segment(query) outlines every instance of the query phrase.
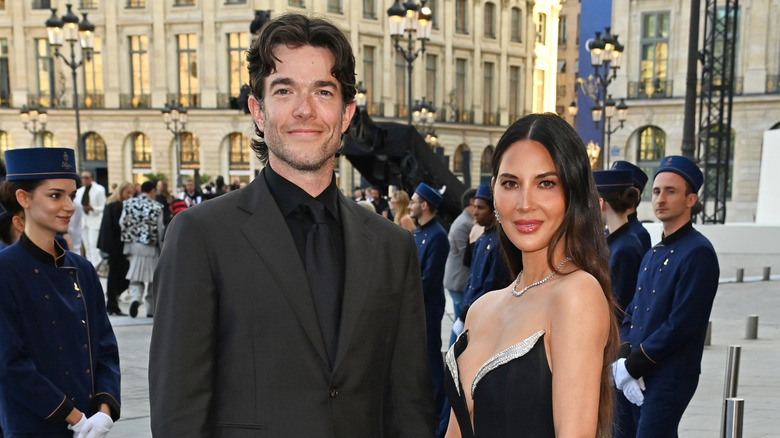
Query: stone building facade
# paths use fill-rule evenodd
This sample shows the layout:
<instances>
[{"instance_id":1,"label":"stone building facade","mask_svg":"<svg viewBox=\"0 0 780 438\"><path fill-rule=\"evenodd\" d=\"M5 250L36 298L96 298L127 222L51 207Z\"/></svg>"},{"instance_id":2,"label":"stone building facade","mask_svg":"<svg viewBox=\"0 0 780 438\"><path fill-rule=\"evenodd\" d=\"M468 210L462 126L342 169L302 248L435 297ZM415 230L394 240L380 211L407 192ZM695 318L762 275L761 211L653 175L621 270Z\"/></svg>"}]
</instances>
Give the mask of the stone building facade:
<instances>
[{"instance_id":1,"label":"stone building facade","mask_svg":"<svg viewBox=\"0 0 780 438\"><path fill-rule=\"evenodd\" d=\"M356 55L358 80L368 89L368 109L374 120L406 123L406 64L395 50L388 29L386 10L393 4L391 0L72 0L74 13L87 15L96 28L95 56L78 69L77 84L80 103L80 133L77 152L81 166L94 171L103 182L142 181L147 173L163 173L172 182L177 174L176 141L163 122L161 108L173 101L187 108L188 121L181 137L181 173L185 178L198 170L200 174L249 181L261 168L248 146L252 133L250 118L235 107L241 85L248 82L243 52L250 43L249 26L256 10L270 10L272 17L288 11L324 16L338 24L351 40ZM493 146L509 123L518 117L534 111L554 111L559 0L427 0L434 14L434 28L426 49L413 64L412 99L428 99L438 111L434 128L440 150L452 170L472 187L484 180ZM0 1L0 149L40 146L77 146L71 69L55 56L46 39L45 21L52 15L48 7L56 7L60 16L66 11L66 0ZM22 125L19 112L23 105L45 108L48 118L45 129L34 137ZM346 192L361 184L360 176L343 157L338 166L339 185ZM66 42L60 52L70 60L70 48ZM77 43L75 60L82 59Z\"/></svg>"}]
</instances>

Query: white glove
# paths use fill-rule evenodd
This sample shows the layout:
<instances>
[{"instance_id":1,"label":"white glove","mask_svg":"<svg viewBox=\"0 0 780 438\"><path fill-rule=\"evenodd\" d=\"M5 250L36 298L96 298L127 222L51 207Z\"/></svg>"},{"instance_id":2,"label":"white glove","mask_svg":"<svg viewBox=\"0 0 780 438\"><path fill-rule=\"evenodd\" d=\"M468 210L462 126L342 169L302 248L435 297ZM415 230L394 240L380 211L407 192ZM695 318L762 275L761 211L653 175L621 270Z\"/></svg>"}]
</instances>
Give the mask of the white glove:
<instances>
[{"instance_id":1,"label":"white glove","mask_svg":"<svg viewBox=\"0 0 780 438\"><path fill-rule=\"evenodd\" d=\"M626 383L632 380L636 381L628 372L625 366L626 358L621 358L616 361L612 364L613 378L617 389L622 391Z\"/></svg>"},{"instance_id":2,"label":"white glove","mask_svg":"<svg viewBox=\"0 0 780 438\"><path fill-rule=\"evenodd\" d=\"M74 432L73 436L75 438L79 437L80 433L83 429L86 423L87 423L87 419L86 415L82 413L82 417L81 418L77 423L72 425L68 425L68 429Z\"/></svg>"},{"instance_id":3,"label":"white glove","mask_svg":"<svg viewBox=\"0 0 780 438\"><path fill-rule=\"evenodd\" d=\"M463 330L464 326L464 322L459 318L457 319L456 319L452 327L452 331L455 335L456 337L460 335Z\"/></svg>"},{"instance_id":4,"label":"white glove","mask_svg":"<svg viewBox=\"0 0 780 438\"><path fill-rule=\"evenodd\" d=\"M101 438L106 436L111 429L114 423L110 416L102 412L97 412L87 420L79 435L80 438Z\"/></svg>"},{"instance_id":5,"label":"white glove","mask_svg":"<svg viewBox=\"0 0 780 438\"><path fill-rule=\"evenodd\" d=\"M637 380L632 379L624 385L623 392L626 398L632 403L638 406L642 406L644 399L643 391L646 389L643 377L639 377L641 378Z\"/></svg>"}]
</instances>

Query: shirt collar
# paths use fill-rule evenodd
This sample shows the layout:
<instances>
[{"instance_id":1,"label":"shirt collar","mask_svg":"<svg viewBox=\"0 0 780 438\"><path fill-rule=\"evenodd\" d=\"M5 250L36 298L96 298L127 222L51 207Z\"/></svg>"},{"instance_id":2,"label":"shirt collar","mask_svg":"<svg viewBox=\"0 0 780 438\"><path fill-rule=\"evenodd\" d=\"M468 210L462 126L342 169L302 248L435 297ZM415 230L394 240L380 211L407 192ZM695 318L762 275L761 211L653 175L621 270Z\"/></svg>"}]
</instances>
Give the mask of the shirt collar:
<instances>
[{"instance_id":1,"label":"shirt collar","mask_svg":"<svg viewBox=\"0 0 780 438\"><path fill-rule=\"evenodd\" d=\"M28 238L24 232L21 235L19 242L36 260L48 266L59 267L63 266L65 251L56 240L54 242L55 256L53 256L37 246Z\"/></svg>"},{"instance_id":2,"label":"shirt collar","mask_svg":"<svg viewBox=\"0 0 780 438\"><path fill-rule=\"evenodd\" d=\"M670 235L665 237L662 233L662 238L661 243L664 245L670 245L676 242L693 230L692 222L690 221L683 226L679 229Z\"/></svg>"},{"instance_id":3,"label":"shirt collar","mask_svg":"<svg viewBox=\"0 0 780 438\"><path fill-rule=\"evenodd\" d=\"M627 222L619 227L618 229L608 235L606 239L608 244L612 243L613 242L620 236L625 233L629 232L629 223Z\"/></svg>"},{"instance_id":4,"label":"shirt collar","mask_svg":"<svg viewBox=\"0 0 780 438\"><path fill-rule=\"evenodd\" d=\"M283 216L288 217L303 201L313 198L302 189L293 183L281 176L273 170L270 164L266 165L264 174L270 191L276 202ZM314 199L319 200L336 220L340 223L340 217L338 205L338 189L336 185L335 175L333 175L330 183L323 192Z\"/></svg>"}]
</instances>

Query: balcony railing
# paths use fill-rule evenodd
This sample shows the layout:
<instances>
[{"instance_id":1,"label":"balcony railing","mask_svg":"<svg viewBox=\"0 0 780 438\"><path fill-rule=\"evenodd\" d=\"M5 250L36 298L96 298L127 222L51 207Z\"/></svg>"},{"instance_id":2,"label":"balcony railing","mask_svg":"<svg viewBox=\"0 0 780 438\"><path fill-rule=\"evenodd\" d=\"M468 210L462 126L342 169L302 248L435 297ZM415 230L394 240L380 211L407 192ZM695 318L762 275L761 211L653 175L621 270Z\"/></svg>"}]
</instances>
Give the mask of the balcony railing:
<instances>
[{"instance_id":1,"label":"balcony railing","mask_svg":"<svg viewBox=\"0 0 780 438\"><path fill-rule=\"evenodd\" d=\"M81 108L105 108L104 98L104 94L87 94L81 98L80 97L79 106Z\"/></svg>"},{"instance_id":2,"label":"balcony railing","mask_svg":"<svg viewBox=\"0 0 780 438\"><path fill-rule=\"evenodd\" d=\"M98 0L80 0L79 7L79 9L97 9L98 7Z\"/></svg>"},{"instance_id":3,"label":"balcony railing","mask_svg":"<svg viewBox=\"0 0 780 438\"><path fill-rule=\"evenodd\" d=\"M671 98L673 95L673 80L664 80L654 79L650 80L637 82L629 82L628 87L628 99L656 99Z\"/></svg>"},{"instance_id":4,"label":"balcony railing","mask_svg":"<svg viewBox=\"0 0 780 438\"><path fill-rule=\"evenodd\" d=\"M120 94L120 108L127 109L142 109L151 108L151 96L148 94L142 94L138 95L130 94Z\"/></svg>"},{"instance_id":5,"label":"balcony railing","mask_svg":"<svg viewBox=\"0 0 780 438\"><path fill-rule=\"evenodd\" d=\"M498 112L485 112L483 115L483 125L489 125L496 126L500 125L500 113Z\"/></svg>"},{"instance_id":6,"label":"balcony railing","mask_svg":"<svg viewBox=\"0 0 780 438\"><path fill-rule=\"evenodd\" d=\"M145 8L146 4L146 0L127 0L126 5L125 7L129 9L134 9Z\"/></svg>"},{"instance_id":7,"label":"balcony railing","mask_svg":"<svg viewBox=\"0 0 780 438\"><path fill-rule=\"evenodd\" d=\"M237 97L232 96L228 93L217 93L217 108L222 109L238 109Z\"/></svg>"},{"instance_id":8,"label":"balcony railing","mask_svg":"<svg viewBox=\"0 0 780 438\"><path fill-rule=\"evenodd\" d=\"M780 75L768 75L766 83L766 92L769 94L776 94L780 93Z\"/></svg>"},{"instance_id":9,"label":"balcony railing","mask_svg":"<svg viewBox=\"0 0 780 438\"><path fill-rule=\"evenodd\" d=\"M166 102L178 102L182 107L189 108L196 108L200 107L200 94L188 94L172 93L168 93L166 97Z\"/></svg>"},{"instance_id":10,"label":"balcony railing","mask_svg":"<svg viewBox=\"0 0 780 438\"><path fill-rule=\"evenodd\" d=\"M369 116L384 117L384 106L379 102L367 102L367 107L366 109Z\"/></svg>"},{"instance_id":11,"label":"balcony railing","mask_svg":"<svg viewBox=\"0 0 780 438\"><path fill-rule=\"evenodd\" d=\"M2 90L1 92L0 90L0 107L9 108L12 106L10 95L6 90Z\"/></svg>"}]
</instances>

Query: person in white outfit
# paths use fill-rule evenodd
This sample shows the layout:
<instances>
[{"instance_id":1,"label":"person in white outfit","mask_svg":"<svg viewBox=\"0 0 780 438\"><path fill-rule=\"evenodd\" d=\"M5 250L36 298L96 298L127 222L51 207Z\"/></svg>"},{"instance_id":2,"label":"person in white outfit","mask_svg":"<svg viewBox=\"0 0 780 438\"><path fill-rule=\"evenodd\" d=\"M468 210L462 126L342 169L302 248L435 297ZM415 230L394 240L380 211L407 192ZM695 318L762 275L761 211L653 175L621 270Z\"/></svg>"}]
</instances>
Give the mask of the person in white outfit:
<instances>
[{"instance_id":1,"label":"person in white outfit","mask_svg":"<svg viewBox=\"0 0 780 438\"><path fill-rule=\"evenodd\" d=\"M106 193L105 188L95 181L91 172L87 171L83 171L80 176L82 185L77 191L75 197L74 202L81 205L83 209L81 244L84 255L96 268L102 258L97 247L97 242L102 219L102 214L105 207L106 199Z\"/></svg>"}]
</instances>

